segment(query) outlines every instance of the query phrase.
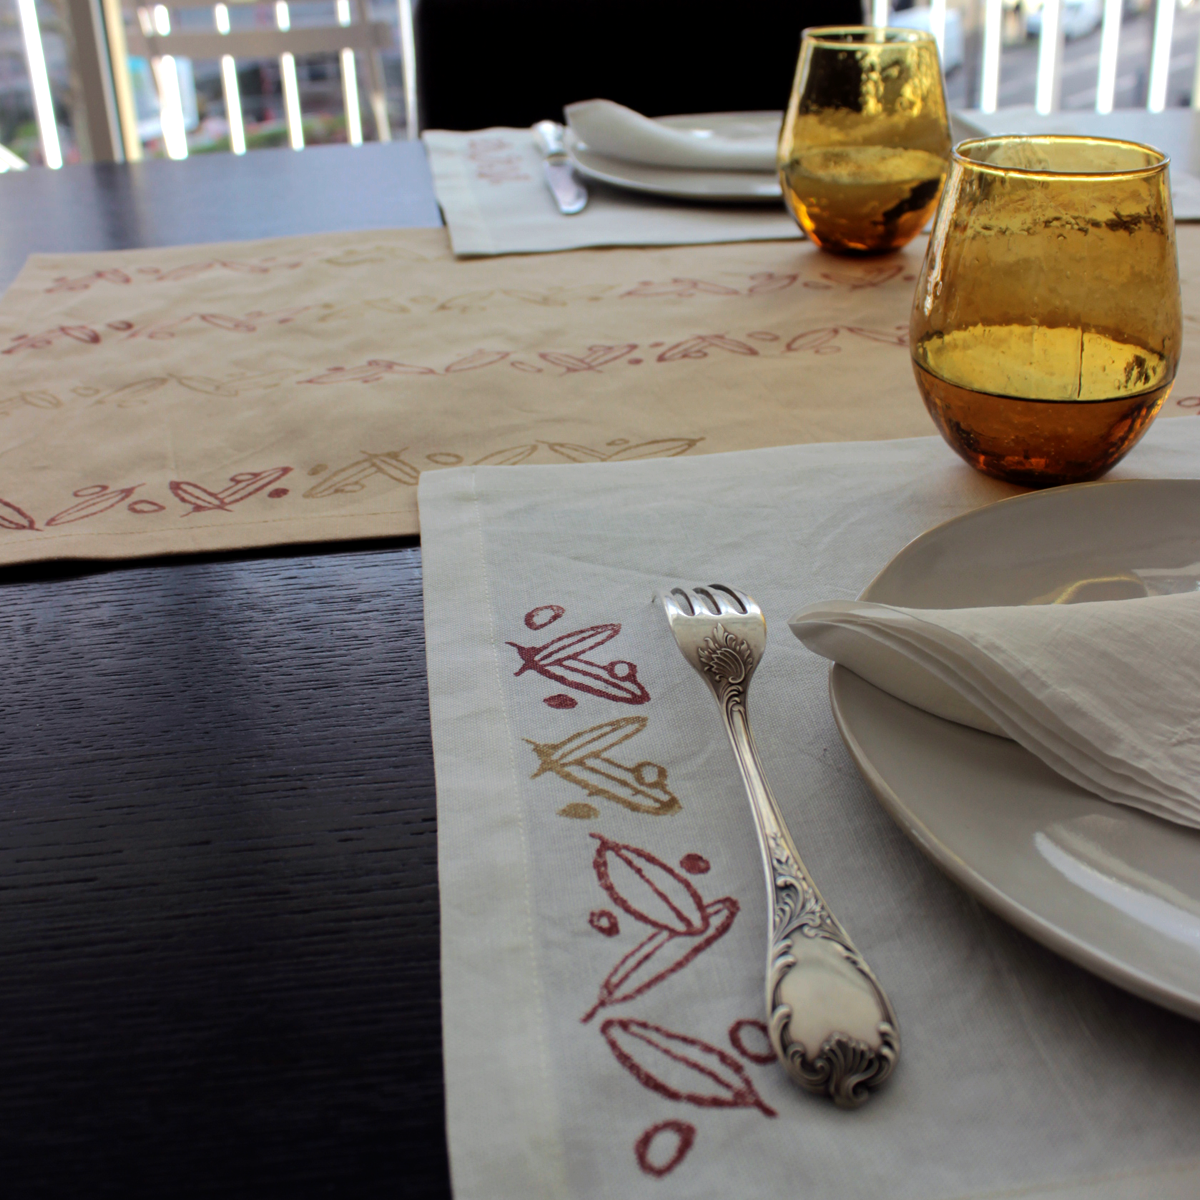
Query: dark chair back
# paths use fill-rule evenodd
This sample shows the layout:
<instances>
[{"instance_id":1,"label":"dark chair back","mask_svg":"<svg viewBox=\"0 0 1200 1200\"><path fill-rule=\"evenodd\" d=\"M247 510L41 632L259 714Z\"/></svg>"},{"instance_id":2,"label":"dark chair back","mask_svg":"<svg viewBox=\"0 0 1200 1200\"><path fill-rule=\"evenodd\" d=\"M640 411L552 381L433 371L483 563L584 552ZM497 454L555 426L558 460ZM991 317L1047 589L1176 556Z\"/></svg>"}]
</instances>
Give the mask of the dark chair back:
<instances>
[{"instance_id":1,"label":"dark chair back","mask_svg":"<svg viewBox=\"0 0 1200 1200\"><path fill-rule=\"evenodd\" d=\"M496 125L524 127L544 118L563 120L563 105L590 98L609 98L650 116L721 111L779 110L785 107L793 79L802 30L808 26L862 24L862 0L589 0L419 0L414 16L419 127L467 130Z\"/></svg>"}]
</instances>

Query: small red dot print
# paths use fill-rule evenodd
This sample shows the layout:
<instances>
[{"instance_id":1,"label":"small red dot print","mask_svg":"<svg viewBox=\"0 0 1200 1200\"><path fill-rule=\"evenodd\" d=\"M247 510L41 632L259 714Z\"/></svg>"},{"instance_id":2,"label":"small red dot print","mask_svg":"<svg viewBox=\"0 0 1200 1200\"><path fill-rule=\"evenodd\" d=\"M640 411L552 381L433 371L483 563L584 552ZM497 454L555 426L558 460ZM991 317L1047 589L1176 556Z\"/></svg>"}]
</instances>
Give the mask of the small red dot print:
<instances>
[{"instance_id":1,"label":"small red dot print","mask_svg":"<svg viewBox=\"0 0 1200 1200\"><path fill-rule=\"evenodd\" d=\"M691 853L684 856L680 861L681 868L691 874L707 874L710 869L710 862L699 854Z\"/></svg>"},{"instance_id":2,"label":"small red dot print","mask_svg":"<svg viewBox=\"0 0 1200 1200\"><path fill-rule=\"evenodd\" d=\"M650 1127L640 1136L635 1145L635 1157L642 1171L654 1177L662 1177L670 1173L687 1155L696 1137L696 1128L689 1123L675 1120L668 1120Z\"/></svg>"},{"instance_id":3,"label":"small red dot print","mask_svg":"<svg viewBox=\"0 0 1200 1200\"><path fill-rule=\"evenodd\" d=\"M268 491L268 498L275 499L281 498L289 494L289 489L285 488L276 488Z\"/></svg>"},{"instance_id":4,"label":"small red dot print","mask_svg":"<svg viewBox=\"0 0 1200 1200\"><path fill-rule=\"evenodd\" d=\"M615 914L608 910L596 910L590 914L588 922L592 928L606 937L616 936L619 932L619 922Z\"/></svg>"},{"instance_id":5,"label":"small red dot print","mask_svg":"<svg viewBox=\"0 0 1200 1200\"><path fill-rule=\"evenodd\" d=\"M640 358L631 358L627 360L630 365L641 365L644 360Z\"/></svg>"},{"instance_id":6,"label":"small red dot print","mask_svg":"<svg viewBox=\"0 0 1200 1200\"><path fill-rule=\"evenodd\" d=\"M544 703L550 707L556 709L571 709L577 706L577 699L562 693L549 696L544 698Z\"/></svg>"},{"instance_id":7,"label":"small red dot print","mask_svg":"<svg viewBox=\"0 0 1200 1200\"><path fill-rule=\"evenodd\" d=\"M760 1020L744 1019L735 1022L731 1027L728 1035L731 1043L737 1052L751 1062L762 1065L774 1063L776 1057L770 1041L767 1026Z\"/></svg>"}]
</instances>

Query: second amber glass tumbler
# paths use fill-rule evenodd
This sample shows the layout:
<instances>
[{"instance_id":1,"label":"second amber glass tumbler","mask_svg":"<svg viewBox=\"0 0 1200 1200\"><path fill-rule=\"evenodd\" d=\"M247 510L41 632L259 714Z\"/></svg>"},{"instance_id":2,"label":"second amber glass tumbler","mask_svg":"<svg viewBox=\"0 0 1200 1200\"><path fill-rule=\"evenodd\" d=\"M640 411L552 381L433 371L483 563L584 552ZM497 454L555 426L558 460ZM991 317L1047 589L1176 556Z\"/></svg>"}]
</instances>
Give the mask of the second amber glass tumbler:
<instances>
[{"instance_id":1,"label":"second amber glass tumbler","mask_svg":"<svg viewBox=\"0 0 1200 1200\"><path fill-rule=\"evenodd\" d=\"M1180 357L1182 318L1174 228L1166 156L1147 146L1103 139L1056 137L995 137L962 142L954 149L952 166L916 290L910 325L910 344L915 374L926 405L947 442L967 461L987 474L1028 486L1048 486L1096 478L1120 459L1140 439L1170 391Z\"/></svg>"},{"instance_id":2,"label":"second amber glass tumbler","mask_svg":"<svg viewBox=\"0 0 1200 1200\"><path fill-rule=\"evenodd\" d=\"M879 253L902 247L919 232L934 209L947 170L951 141L937 45L931 35L920 31L869 27L820 27L804 30L795 80L778 147L778 165L785 202L802 229L823 249L846 253Z\"/></svg>"}]
</instances>

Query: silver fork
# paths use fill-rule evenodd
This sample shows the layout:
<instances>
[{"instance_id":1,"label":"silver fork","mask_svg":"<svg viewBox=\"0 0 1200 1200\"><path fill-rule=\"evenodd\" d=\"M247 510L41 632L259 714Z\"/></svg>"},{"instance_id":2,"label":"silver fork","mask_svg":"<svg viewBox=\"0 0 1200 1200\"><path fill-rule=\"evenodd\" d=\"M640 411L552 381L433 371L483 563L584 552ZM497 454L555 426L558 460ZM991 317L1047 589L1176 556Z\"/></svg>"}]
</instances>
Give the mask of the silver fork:
<instances>
[{"instance_id":1,"label":"silver fork","mask_svg":"<svg viewBox=\"0 0 1200 1200\"><path fill-rule=\"evenodd\" d=\"M857 1107L892 1074L900 1051L896 1017L880 984L825 902L801 860L767 782L751 732L747 712L747 694L751 678L766 649L766 624L761 610L749 596L719 583L707 587L675 588L661 597L672 632L684 657L705 680L719 704L750 803L761 847L771 922L766 971L766 1007L771 1045L793 1081L808 1091L829 1096L839 1107Z\"/></svg>"}]
</instances>

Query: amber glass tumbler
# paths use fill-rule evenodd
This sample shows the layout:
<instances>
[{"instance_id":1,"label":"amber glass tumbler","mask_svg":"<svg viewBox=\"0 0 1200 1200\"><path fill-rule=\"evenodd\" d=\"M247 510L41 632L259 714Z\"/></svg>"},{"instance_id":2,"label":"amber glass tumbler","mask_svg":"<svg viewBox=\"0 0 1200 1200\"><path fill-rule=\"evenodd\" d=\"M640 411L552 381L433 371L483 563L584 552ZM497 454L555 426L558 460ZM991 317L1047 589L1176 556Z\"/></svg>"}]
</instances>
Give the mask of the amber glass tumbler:
<instances>
[{"instance_id":1,"label":"amber glass tumbler","mask_svg":"<svg viewBox=\"0 0 1200 1200\"><path fill-rule=\"evenodd\" d=\"M947 170L951 141L937 45L930 34L913 30L865 27L820 27L804 30L795 80L778 145L778 165L785 202L802 229L823 249L846 253L879 253L903 246L921 230L935 206Z\"/></svg>"},{"instance_id":2,"label":"amber glass tumbler","mask_svg":"<svg viewBox=\"0 0 1200 1200\"><path fill-rule=\"evenodd\" d=\"M1167 156L1147 146L1103 139L1045 136L984 138L960 143L953 152L950 172L914 297L909 340L916 378L927 408L947 442L970 464L995 477L1029 486L1048 486L1095 478L1111 467L1140 439L1172 387L1180 355L1182 316Z\"/></svg>"}]
</instances>

